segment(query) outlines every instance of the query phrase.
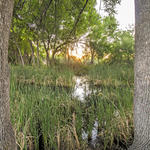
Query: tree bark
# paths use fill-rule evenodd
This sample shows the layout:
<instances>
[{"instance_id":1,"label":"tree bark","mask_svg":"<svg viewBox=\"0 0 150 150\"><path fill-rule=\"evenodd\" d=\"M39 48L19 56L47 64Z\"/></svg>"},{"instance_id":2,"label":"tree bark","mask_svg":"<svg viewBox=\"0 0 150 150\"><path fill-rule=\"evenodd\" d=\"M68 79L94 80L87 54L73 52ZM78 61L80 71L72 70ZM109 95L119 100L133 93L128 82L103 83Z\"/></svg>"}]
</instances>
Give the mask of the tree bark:
<instances>
[{"instance_id":1,"label":"tree bark","mask_svg":"<svg viewBox=\"0 0 150 150\"><path fill-rule=\"evenodd\" d=\"M16 145L14 133L10 120L9 100L9 77L8 58L8 47L9 35L9 31L11 23L12 14L13 10L13 0L1 0L0 3L0 150L16 150Z\"/></svg>"},{"instance_id":2,"label":"tree bark","mask_svg":"<svg viewBox=\"0 0 150 150\"><path fill-rule=\"evenodd\" d=\"M94 58L95 52L93 48L91 51L91 62L89 63L93 64L94 62Z\"/></svg>"},{"instance_id":3,"label":"tree bark","mask_svg":"<svg viewBox=\"0 0 150 150\"><path fill-rule=\"evenodd\" d=\"M48 67L50 64L49 51L48 50L44 50L46 51L46 63Z\"/></svg>"},{"instance_id":4,"label":"tree bark","mask_svg":"<svg viewBox=\"0 0 150 150\"><path fill-rule=\"evenodd\" d=\"M39 41L37 39L37 64L39 67Z\"/></svg>"},{"instance_id":5,"label":"tree bark","mask_svg":"<svg viewBox=\"0 0 150 150\"><path fill-rule=\"evenodd\" d=\"M70 62L70 56L69 51L69 47L67 47L67 55L68 65Z\"/></svg>"},{"instance_id":6,"label":"tree bark","mask_svg":"<svg viewBox=\"0 0 150 150\"><path fill-rule=\"evenodd\" d=\"M20 57L22 65L23 67L25 65L22 54L21 55L21 51L17 43L16 44L17 48L19 52Z\"/></svg>"},{"instance_id":7,"label":"tree bark","mask_svg":"<svg viewBox=\"0 0 150 150\"><path fill-rule=\"evenodd\" d=\"M48 67L50 64L49 49L49 42L50 44L49 40L50 41L49 39L47 46L48 45L47 47L46 44L43 40L43 42L46 54L46 63Z\"/></svg>"},{"instance_id":8,"label":"tree bark","mask_svg":"<svg viewBox=\"0 0 150 150\"><path fill-rule=\"evenodd\" d=\"M135 73L134 78L135 78L134 85L135 89L134 90L134 141L132 145L129 149L132 150L150 150L150 0L135 0L135 21L136 19L135 26L135 61L134 68Z\"/></svg>"},{"instance_id":9,"label":"tree bark","mask_svg":"<svg viewBox=\"0 0 150 150\"><path fill-rule=\"evenodd\" d=\"M29 40L30 45L32 54L32 65L35 65L35 61L34 48L32 44L32 42L33 41Z\"/></svg>"},{"instance_id":10,"label":"tree bark","mask_svg":"<svg viewBox=\"0 0 150 150\"><path fill-rule=\"evenodd\" d=\"M52 53L52 60L51 58L52 63L55 63L55 57L56 53L55 49Z\"/></svg>"}]
</instances>

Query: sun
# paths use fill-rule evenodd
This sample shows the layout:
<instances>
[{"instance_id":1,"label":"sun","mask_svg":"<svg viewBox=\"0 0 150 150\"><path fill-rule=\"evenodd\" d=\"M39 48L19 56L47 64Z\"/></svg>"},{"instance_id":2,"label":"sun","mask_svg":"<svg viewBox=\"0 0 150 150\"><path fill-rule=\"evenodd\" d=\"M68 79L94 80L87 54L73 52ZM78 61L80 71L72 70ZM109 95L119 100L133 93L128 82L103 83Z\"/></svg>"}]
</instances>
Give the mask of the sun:
<instances>
[{"instance_id":1,"label":"sun","mask_svg":"<svg viewBox=\"0 0 150 150\"><path fill-rule=\"evenodd\" d=\"M83 57L83 53L82 49L76 49L78 50L74 50L71 52L71 56L75 56L76 58L81 59Z\"/></svg>"},{"instance_id":2,"label":"sun","mask_svg":"<svg viewBox=\"0 0 150 150\"><path fill-rule=\"evenodd\" d=\"M84 49L83 45L79 44L77 45L79 46L75 46L73 50L69 50L69 55L72 56L76 57L78 59L82 59L82 58L84 55Z\"/></svg>"}]
</instances>

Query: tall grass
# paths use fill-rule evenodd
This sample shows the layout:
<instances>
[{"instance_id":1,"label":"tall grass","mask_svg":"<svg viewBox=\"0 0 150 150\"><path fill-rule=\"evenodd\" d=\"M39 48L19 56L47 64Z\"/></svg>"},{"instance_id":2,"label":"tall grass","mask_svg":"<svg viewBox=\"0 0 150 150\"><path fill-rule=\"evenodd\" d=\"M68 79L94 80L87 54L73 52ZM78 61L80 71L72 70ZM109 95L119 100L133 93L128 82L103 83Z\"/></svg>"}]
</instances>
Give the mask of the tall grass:
<instances>
[{"instance_id":1,"label":"tall grass","mask_svg":"<svg viewBox=\"0 0 150 150\"><path fill-rule=\"evenodd\" d=\"M101 138L103 138L104 144L104 149L108 148L108 144L110 145L110 149L114 147L114 143L119 145L121 145L126 149L129 144L131 144L133 136L133 115L132 111L133 103L133 67L131 66L126 65L122 64L115 64L110 66L108 65L104 65L98 66L100 65L93 66L93 67L89 72L89 76L91 80L95 86L101 89L99 93L98 94L96 104L96 115L98 116L98 120L100 128L100 129L104 129L103 130L99 132Z\"/></svg>"},{"instance_id":2,"label":"tall grass","mask_svg":"<svg viewBox=\"0 0 150 150\"><path fill-rule=\"evenodd\" d=\"M16 135L18 146L21 150L43 150L41 149L50 150L63 150L88 149L91 138L93 126L96 120L98 123L98 141L94 149L98 148L105 149L115 149L121 147L125 147L129 144L132 137L133 126L132 119L132 109L133 87L133 72L132 67L124 66L116 68L116 66L96 66L90 67L88 75L92 84L91 88L95 88L96 92L86 97L86 101L84 103L72 97L72 89L74 85L73 80L74 73L70 67L62 66L54 66L50 68L40 68L26 67L22 68L18 66L11 66L11 86L10 88L11 116ZM86 140L82 138L83 129L88 135L88 139Z\"/></svg>"}]
</instances>

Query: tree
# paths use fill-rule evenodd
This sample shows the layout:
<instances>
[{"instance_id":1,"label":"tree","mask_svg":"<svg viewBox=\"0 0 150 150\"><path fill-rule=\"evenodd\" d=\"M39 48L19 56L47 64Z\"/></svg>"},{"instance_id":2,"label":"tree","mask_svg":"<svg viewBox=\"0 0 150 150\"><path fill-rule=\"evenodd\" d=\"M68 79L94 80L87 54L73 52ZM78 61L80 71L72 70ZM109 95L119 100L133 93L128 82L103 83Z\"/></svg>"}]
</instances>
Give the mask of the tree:
<instances>
[{"instance_id":1,"label":"tree","mask_svg":"<svg viewBox=\"0 0 150 150\"><path fill-rule=\"evenodd\" d=\"M10 120L9 99L9 73L7 55L8 57L8 49L9 31L11 23L11 19L13 10L13 0L1 0L0 3L0 150L16 150L15 138L14 134Z\"/></svg>"},{"instance_id":2,"label":"tree","mask_svg":"<svg viewBox=\"0 0 150 150\"><path fill-rule=\"evenodd\" d=\"M134 67L135 73L134 78L135 76L135 80L134 87L135 85L134 96L134 141L132 145L129 149L132 150L149 150L150 148L150 89L150 60L150 16L150 1L148 0L135 0L135 51L135 63Z\"/></svg>"},{"instance_id":3,"label":"tree","mask_svg":"<svg viewBox=\"0 0 150 150\"><path fill-rule=\"evenodd\" d=\"M116 19L112 16L108 16L102 19L100 17L96 17L97 19L98 20L93 22L95 23L92 25L91 26L90 32L88 36L89 46L91 49L92 54L96 53L98 57L98 59L103 59L104 55L109 54L113 55L113 51L112 49L115 42L115 35L117 31L117 24ZM93 57L91 54L91 62L93 62ZM118 55L118 52L117 53Z\"/></svg>"},{"instance_id":4,"label":"tree","mask_svg":"<svg viewBox=\"0 0 150 150\"><path fill-rule=\"evenodd\" d=\"M105 11L110 15L111 15L117 12L115 10L116 5L121 3L121 0L103 0L105 8Z\"/></svg>"},{"instance_id":5,"label":"tree","mask_svg":"<svg viewBox=\"0 0 150 150\"><path fill-rule=\"evenodd\" d=\"M94 9L95 0L94 1L84 0L46 0L43 1L35 0L34 1L28 0L23 1L19 0L15 0L15 4L13 16L11 38L12 43L9 49L9 55L10 60L14 60L16 58L20 55L21 59L21 55L28 54L28 56L33 56L32 49L27 51L27 48L22 47L22 43L25 43L30 40L35 46L35 42L38 38L39 48L40 49L43 47L44 52L46 56L47 64L50 64L51 61L54 60L56 54L62 52L65 46L70 43L75 43L79 39L81 35L85 34L87 31L87 14L90 9ZM17 48L14 47L19 47L21 52L20 54L18 48ZM16 53L16 57L14 57L14 53L12 51ZM50 60L50 54L52 54L52 58ZM28 57L22 57L25 59ZM24 46L29 45L28 43ZM35 56L36 58L36 53Z\"/></svg>"}]
</instances>

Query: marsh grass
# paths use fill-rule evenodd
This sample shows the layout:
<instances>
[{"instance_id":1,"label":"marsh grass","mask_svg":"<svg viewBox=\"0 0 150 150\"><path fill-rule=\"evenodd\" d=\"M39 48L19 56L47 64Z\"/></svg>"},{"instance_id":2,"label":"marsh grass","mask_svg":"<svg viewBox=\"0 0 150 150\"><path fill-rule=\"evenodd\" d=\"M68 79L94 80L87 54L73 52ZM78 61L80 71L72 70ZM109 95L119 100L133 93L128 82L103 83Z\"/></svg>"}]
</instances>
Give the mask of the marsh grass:
<instances>
[{"instance_id":1,"label":"marsh grass","mask_svg":"<svg viewBox=\"0 0 150 150\"><path fill-rule=\"evenodd\" d=\"M72 86L72 81L73 71L64 65L59 65L61 66L52 66L48 68L44 66L40 67L42 68L34 67L34 68L31 66L26 66L22 68L21 66L14 66L12 67L13 75L13 79L14 77L19 84L21 83L29 85L30 84L42 86L69 86L67 87Z\"/></svg>"},{"instance_id":2,"label":"marsh grass","mask_svg":"<svg viewBox=\"0 0 150 150\"><path fill-rule=\"evenodd\" d=\"M98 117L99 126L100 130L99 132L100 138L103 138L104 145L104 149L111 149L115 146L114 150L115 149L117 149L116 145L121 146L125 149L131 144L133 136L133 116L132 112L133 102L133 67L128 65L122 64L116 64L109 66L110 65L93 66L89 73L89 76L91 80L95 86L101 89L97 96L96 107L96 114Z\"/></svg>"},{"instance_id":3,"label":"marsh grass","mask_svg":"<svg viewBox=\"0 0 150 150\"><path fill-rule=\"evenodd\" d=\"M120 86L121 87L126 86L133 87L133 82L134 78L133 73L133 66L129 64L116 64L110 65L106 64L104 65L94 65L90 68L89 73L90 78L91 78L93 82L94 80L94 84L98 86L99 85L111 87L113 86L116 87Z\"/></svg>"},{"instance_id":4,"label":"marsh grass","mask_svg":"<svg viewBox=\"0 0 150 150\"><path fill-rule=\"evenodd\" d=\"M105 65L107 66L93 66L89 68L89 74L88 72L89 82L92 84L91 88L95 88L97 92L88 96L87 97L84 103L72 97L71 94L74 84L73 80L74 72L70 67L62 66L54 66L50 68L34 68L29 66L23 68L19 66L11 66L11 84L10 88L11 116L12 122L15 130L18 147L22 150L43 150L41 149L50 150L73 150L77 149L86 150L90 147L88 144L91 139L92 131L95 120L98 122L98 141L94 149L107 149L114 150L121 147L126 149L126 147L131 143L133 130L132 115L133 83L133 73L132 66L118 65L111 66ZM88 135L88 139L84 140L82 136L83 129Z\"/></svg>"}]
</instances>

